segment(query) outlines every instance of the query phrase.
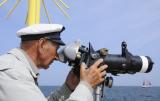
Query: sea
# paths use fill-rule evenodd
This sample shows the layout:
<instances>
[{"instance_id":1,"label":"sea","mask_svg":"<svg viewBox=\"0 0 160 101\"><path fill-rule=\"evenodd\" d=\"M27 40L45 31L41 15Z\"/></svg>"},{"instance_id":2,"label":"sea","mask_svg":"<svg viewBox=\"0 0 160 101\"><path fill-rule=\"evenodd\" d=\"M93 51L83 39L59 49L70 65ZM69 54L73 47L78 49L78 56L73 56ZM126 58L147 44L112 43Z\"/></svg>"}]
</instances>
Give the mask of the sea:
<instances>
[{"instance_id":1,"label":"sea","mask_svg":"<svg viewBox=\"0 0 160 101\"><path fill-rule=\"evenodd\" d=\"M160 101L160 87L152 87L144 88L137 86L114 86L111 88L105 88L104 91L104 96L102 101ZM59 88L59 86L40 86L40 88L44 95L47 96L52 92Z\"/></svg>"}]
</instances>

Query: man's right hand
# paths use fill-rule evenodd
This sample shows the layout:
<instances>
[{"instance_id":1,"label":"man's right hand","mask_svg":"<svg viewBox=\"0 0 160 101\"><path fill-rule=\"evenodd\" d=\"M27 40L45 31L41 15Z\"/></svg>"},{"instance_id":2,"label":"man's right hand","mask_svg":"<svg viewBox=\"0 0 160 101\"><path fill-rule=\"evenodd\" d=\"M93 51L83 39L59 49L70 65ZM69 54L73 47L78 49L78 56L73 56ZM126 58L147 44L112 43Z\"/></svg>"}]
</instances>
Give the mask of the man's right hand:
<instances>
[{"instance_id":1,"label":"man's right hand","mask_svg":"<svg viewBox=\"0 0 160 101\"><path fill-rule=\"evenodd\" d=\"M92 65L88 68L87 67L84 62L83 64L82 62L81 66L80 73L80 80L87 82L92 88L95 88L96 86L104 81L104 78L106 74L106 70L108 66L107 65L103 65L99 67L99 66L103 61L103 59L100 59L98 60Z\"/></svg>"}]
</instances>

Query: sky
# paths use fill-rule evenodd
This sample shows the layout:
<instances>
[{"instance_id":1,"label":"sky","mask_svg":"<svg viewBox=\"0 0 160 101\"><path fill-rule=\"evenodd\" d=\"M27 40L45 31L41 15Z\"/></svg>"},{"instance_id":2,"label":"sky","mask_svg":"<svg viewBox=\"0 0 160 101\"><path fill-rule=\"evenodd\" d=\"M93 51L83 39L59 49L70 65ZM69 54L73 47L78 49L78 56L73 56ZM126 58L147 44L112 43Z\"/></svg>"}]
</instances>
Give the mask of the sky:
<instances>
[{"instance_id":1,"label":"sky","mask_svg":"<svg viewBox=\"0 0 160 101\"><path fill-rule=\"evenodd\" d=\"M160 74L160 54L159 56L160 48L159 46L160 42L160 0L64 0L70 7L67 11L71 17L71 19L67 19L60 11L51 0L46 0L47 7L50 15L52 19L52 23L56 23L63 24L66 29L62 34L62 39L68 44L80 39L82 44L87 46L90 41L95 49L96 50L103 48L108 48L110 54L121 54L121 42L126 41L128 45L128 49L131 53L135 55L139 55L150 56L155 63L151 72L149 73L137 73L133 75L126 74L122 74L118 76L113 76L115 86L141 86L144 79L145 80L150 80L153 86L160 86L160 80L158 79ZM11 49L19 46L20 40L16 35L17 30L21 28L27 26L24 24L27 11L27 0L23 0L9 19L5 18L10 8L12 7L16 0L8 0L8 2L0 8L0 54L4 54ZM68 73L71 68L66 64L58 62L54 62L48 70L40 70L39 85L59 85L63 84ZM41 23L48 23L43 9L42 8L41 15Z\"/></svg>"}]
</instances>

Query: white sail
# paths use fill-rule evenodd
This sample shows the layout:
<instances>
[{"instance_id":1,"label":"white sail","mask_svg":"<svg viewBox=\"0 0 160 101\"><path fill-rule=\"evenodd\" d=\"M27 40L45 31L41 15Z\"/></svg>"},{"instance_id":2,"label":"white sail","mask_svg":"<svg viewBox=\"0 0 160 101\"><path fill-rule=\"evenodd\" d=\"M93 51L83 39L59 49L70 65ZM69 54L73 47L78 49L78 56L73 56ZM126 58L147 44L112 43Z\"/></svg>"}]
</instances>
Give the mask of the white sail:
<instances>
[{"instance_id":1,"label":"white sail","mask_svg":"<svg viewBox=\"0 0 160 101\"><path fill-rule=\"evenodd\" d=\"M149 87L151 87L151 82L148 80L144 80L143 83L142 87L144 88Z\"/></svg>"}]
</instances>

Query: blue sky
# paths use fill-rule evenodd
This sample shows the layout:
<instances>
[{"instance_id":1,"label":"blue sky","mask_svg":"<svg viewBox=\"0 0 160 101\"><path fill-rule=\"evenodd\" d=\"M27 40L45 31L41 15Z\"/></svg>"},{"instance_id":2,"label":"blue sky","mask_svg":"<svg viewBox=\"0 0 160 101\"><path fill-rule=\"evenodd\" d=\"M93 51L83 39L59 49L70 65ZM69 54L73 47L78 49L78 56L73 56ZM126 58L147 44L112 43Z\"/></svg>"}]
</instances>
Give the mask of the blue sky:
<instances>
[{"instance_id":1,"label":"blue sky","mask_svg":"<svg viewBox=\"0 0 160 101\"><path fill-rule=\"evenodd\" d=\"M160 75L160 54L159 56L160 49L159 45L160 41L160 1L158 0L64 0L71 8L67 11L70 14L71 18L70 20L63 16L63 15L53 3L52 0L46 0L47 6L49 10L49 14L51 15L53 23L58 23L63 24L66 28L62 35L62 39L67 43L70 43L78 39L81 39L82 44L87 45L88 41L92 43L95 49L105 48L104 47L109 49L109 53L114 54L121 54L121 42L125 40L128 44L129 51L135 55L147 55L151 57L155 63L153 69L150 73L146 74L142 74L138 73L134 75L121 75L117 77L114 77L114 85L133 85L140 86L142 85L142 81L146 79L151 81L154 86L160 86L159 73ZM22 0L21 4L17 7L15 11L10 18L6 21L5 17L8 11L14 4L15 0L9 0L9 2L0 8L0 45L1 43L0 54L5 53L11 49L19 46L20 39L16 37L16 31L26 25L24 24L27 8L27 0ZM65 80L65 78L70 68L67 64L63 64L59 62L54 62L48 70L41 70L40 78L39 79L40 85L61 85ZM46 18L44 15L44 10L42 10L41 23L48 23Z\"/></svg>"}]
</instances>

